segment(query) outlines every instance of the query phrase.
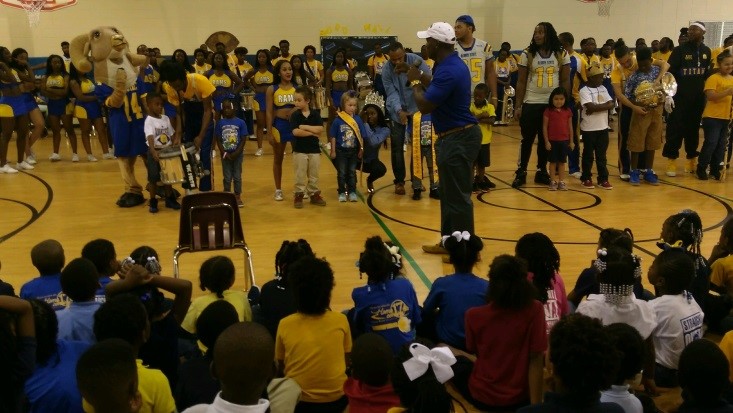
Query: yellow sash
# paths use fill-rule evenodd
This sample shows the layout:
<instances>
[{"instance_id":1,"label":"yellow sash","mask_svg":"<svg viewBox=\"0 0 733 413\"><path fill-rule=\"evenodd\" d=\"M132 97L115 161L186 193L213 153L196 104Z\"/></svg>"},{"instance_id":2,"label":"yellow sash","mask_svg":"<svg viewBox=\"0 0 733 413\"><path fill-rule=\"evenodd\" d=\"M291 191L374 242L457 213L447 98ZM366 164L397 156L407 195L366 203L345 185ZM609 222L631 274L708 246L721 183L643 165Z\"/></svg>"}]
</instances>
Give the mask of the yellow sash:
<instances>
[{"instance_id":1,"label":"yellow sash","mask_svg":"<svg viewBox=\"0 0 733 413\"><path fill-rule=\"evenodd\" d=\"M343 121L353 130L363 152L365 149L359 126L358 125L353 117L347 113L343 111L338 111L337 114L339 118ZM362 177L363 173L363 160L364 156L363 154L360 160L361 168L360 166L359 182L360 186L363 186L363 181Z\"/></svg>"},{"instance_id":2,"label":"yellow sash","mask_svg":"<svg viewBox=\"0 0 733 413\"><path fill-rule=\"evenodd\" d=\"M421 152L421 126L422 112L417 112L413 115L412 122L412 157L413 175L421 180L423 176ZM433 163L434 165L437 163L437 159L435 153L435 143L437 136L433 127L431 124L431 147ZM432 169L433 180L437 183L436 175L437 169L435 166Z\"/></svg>"}]
</instances>

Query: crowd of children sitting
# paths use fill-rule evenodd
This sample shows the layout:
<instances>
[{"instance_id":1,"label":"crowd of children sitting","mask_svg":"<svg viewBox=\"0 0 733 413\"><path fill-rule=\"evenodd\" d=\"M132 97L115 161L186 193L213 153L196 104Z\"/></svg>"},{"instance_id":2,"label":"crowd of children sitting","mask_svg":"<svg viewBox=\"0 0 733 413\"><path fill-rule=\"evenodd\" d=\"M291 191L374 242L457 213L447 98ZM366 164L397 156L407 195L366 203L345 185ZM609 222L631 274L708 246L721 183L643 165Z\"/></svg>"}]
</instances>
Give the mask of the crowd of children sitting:
<instances>
[{"instance_id":1,"label":"crowd of children sitting","mask_svg":"<svg viewBox=\"0 0 733 413\"><path fill-rule=\"evenodd\" d=\"M200 267L199 284L205 294L192 301L192 282L163 275L156 250L142 245L120 263L111 241L95 239L82 248L81 256L68 262L62 245L53 239L41 242L31 250L31 259L41 275L20 287L20 299L12 295L12 286L2 285L9 295L0 295L0 412L240 412L307 413L370 412L449 412L466 402L481 411L560 412L617 412L636 413L658 411L652 398L667 389L683 388L678 412L733 412L730 377L733 370L733 332L726 334L718 345L702 337L707 330L722 334L731 328L733 221L727 221L709 261L701 255L702 222L694 211L685 210L664 220L659 252L647 273L653 293L642 288L642 271L631 231L609 228L601 231L592 266L581 273L573 289L567 295L560 272L560 256L551 239L541 233L526 234L517 241L514 254L492 258L487 279L472 272L483 248L483 240L467 232L456 232L442 240L456 272L436 279L422 306L410 281L403 275L400 248L375 236L367 239L358 261L359 272L367 274L365 285L352 290L352 309L331 309L334 274L327 260L318 257L305 240L283 242L275 258L276 278L264 285L258 297L233 289L236 267L224 256L209 257Z\"/></svg>"}]
</instances>

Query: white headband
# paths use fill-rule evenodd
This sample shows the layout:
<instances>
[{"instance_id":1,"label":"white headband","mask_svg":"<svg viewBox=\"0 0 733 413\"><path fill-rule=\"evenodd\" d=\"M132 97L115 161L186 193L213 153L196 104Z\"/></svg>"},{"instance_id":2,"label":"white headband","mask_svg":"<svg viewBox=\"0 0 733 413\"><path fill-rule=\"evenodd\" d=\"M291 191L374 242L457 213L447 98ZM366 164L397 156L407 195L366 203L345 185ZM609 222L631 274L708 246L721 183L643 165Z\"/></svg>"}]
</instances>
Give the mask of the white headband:
<instances>
[{"instance_id":1,"label":"white headband","mask_svg":"<svg viewBox=\"0 0 733 413\"><path fill-rule=\"evenodd\" d=\"M461 240L468 241L470 238L470 233L467 231L454 231L450 236L446 235L442 237L441 241L441 245L445 245L445 241L452 236L453 237L459 242L463 241Z\"/></svg>"},{"instance_id":2,"label":"white headband","mask_svg":"<svg viewBox=\"0 0 733 413\"><path fill-rule=\"evenodd\" d=\"M690 27L695 26L699 28L705 32L706 32L706 29L703 23L699 22L694 22L689 25L692 26Z\"/></svg>"},{"instance_id":3,"label":"white headband","mask_svg":"<svg viewBox=\"0 0 733 413\"><path fill-rule=\"evenodd\" d=\"M433 372L440 383L444 383L453 377L454 373L451 367L457 361L450 349L443 347L437 347L430 349L423 345L418 343L414 343L410 345L410 351L413 357L402 364L408 377L412 382L426 373L429 367L432 367Z\"/></svg>"}]
</instances>

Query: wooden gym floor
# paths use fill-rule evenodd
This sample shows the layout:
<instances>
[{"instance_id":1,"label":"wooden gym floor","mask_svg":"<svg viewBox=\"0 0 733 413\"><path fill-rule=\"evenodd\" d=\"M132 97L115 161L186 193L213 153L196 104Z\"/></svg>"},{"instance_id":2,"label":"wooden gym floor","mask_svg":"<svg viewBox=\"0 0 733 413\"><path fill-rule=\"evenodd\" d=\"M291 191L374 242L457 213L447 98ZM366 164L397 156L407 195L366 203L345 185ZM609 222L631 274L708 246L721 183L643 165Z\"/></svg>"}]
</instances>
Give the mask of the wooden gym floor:
<instances>
[{"instance_id":1,"label":"wooden gym floor","mask_svg":"<svg viewBox=\"0 0 733 413\"><path fill-rule=\"evenodd\" d=\"M631 228L636 236L637 253L642 257L645 273L658 249L655 244L665 217L686 208L694 209L700 214L705 228L703 251L706 256L718 239L719 228L731 212L733 192L727 182L697 180L694 175L682 173L682 162L678 160L678 177L664 177L665 161L658 153L655 165L662 185L633 187L618 179L616 133L612 132L608 156L613 190L583 189L577 179L569 177L569 192L553 192L532 183L533 173L528 174L530 184L518 190L510 188L519 146L519 127L511 126L494 130L489 173L498 188L474 198L476 230L485 240L485 248L475 273L486 277L489 263L496 254L513 253L516 240L527 232L544 232L554 241L561 255L561 273L568 289L572 289L578 275L594 259L599 230L606 227ZM338 203L335 171L326 157L322 157L320 186L329 205L320 208L306 203L302 210L294 209L292 203L292 155L285 156L283 178L284 202L273 201L272 150L265 142L265 156L255 158L256 142L247 142L243 172L243 197L245 205L241 212L246 240L252 251L256 277L259 285L273 278L275 254L283 240L303 238L309 241L317 255L328 259L337 275L331 308L342 311L352 305L350 294L352 289L365 283L367 279L360 279L355 264L367 236L379 235L401 246L407 276L413 283L422 302L433 279L452 272L452 266L442 263L439 255L423 254L421 245L437 242L439 235L439 202L426 197L414 202L410 195L398 196L393 193L389 149L383 149L379 157L388 167L387 175L375 183L377 191L370 196L361 186L358 203ZM172 252L177 243L178 214L161 206L159 214L150 214L145 206L128 209L118 208L115 204L123 189L116 161L102 161L98 143L93 142L94 153L101 161L89 164L79 144L81 163L71 163L68 142L62 145L63 162L48 162L51 146L51 137L39 141L35 148L39 162L35 170L15 175L0 174L0 278L13 284L18 292L22 283L38 275L30 260L30 249L39 241L51 238L59 240L65 248L67 262L80 255L81 247L92 238L107 238L113 241L120 260L140 245L151 245L161 255L164 274L172 274ZM181 276L195 282L194 295L202 293L197 288L198 269L203 259L222 252L183 254L181 261ZM237 287L243 286L243 262L239 252L223 252L235 260L238 271ZM138 160L137 177L142 184L146 179L144 164ZM216 188L222 189L220 165L216 165ZM15 141L10 143L10 160L15 161Z\"/></svg>"}]
</instances>

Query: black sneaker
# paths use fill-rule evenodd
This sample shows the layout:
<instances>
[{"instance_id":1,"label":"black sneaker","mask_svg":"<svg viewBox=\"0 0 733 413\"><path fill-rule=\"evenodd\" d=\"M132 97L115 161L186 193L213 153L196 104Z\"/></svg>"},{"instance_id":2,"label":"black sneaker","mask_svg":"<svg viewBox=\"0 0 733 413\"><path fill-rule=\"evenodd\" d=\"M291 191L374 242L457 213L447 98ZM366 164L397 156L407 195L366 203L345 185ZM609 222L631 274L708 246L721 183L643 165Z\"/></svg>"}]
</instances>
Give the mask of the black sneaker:
<instances>
[{"instance_id":1,"label":"black sneaker","mask_svg":"<svg viewBox=\"0 0 733 413\"><path fill-rule=\"evenodd\" d=\"M487 188L492 189L496 188L496 184L491 181L488 177L489 176L484 176L483 181L483 182Z\"/></svg>"},{"instance_id":2,"label":"black sneaker","mask_svg":"<svg viewBox=\"0 0 733 413\"><path fill-rule=\"evenodd\" d=\"M158 200L156 199L150 199L149 202L149 212L151 213L155 213L159 212L158 205Z\"/></svg>"},{"instance_id":3,"label":"black sneaker","mask_svg":"<svg viewBox=\"0 0 733 413\"><path fill-rule=\"evenodd\" d=\"M551 180L549 174L544 170L538 170L535 175L534 181L535 183L545 185L549 185Z\"/></svg>"},{"instance_id":4,"label":"black sneaker","mask_svg":"<svg viewBox=\"0 0 733 413\"><path fill-rule=\"evenodd\" d=\"M480 184L478 181L479 180L474 179L472 186L472 192L475 194L481 193Z\"/></svg>"},{"instance_id":5,"label":"black sneaker","mask_svg":"<svg viewBox=\"0 0 733 413\"><path fill-rule=\"evenodd\" d=\"M698 167L696 171L697 178L701 180L709 180L708 175L705 169Z\"/></svg>"},{"instance_id":6,"label":"black sneaker","mask_svg":"<svg viewBox=\"0 0 733 413\"><path fill-rule=\"evenodd\" d=\"M439 192L437 188L432 188L434 189L430 189L429 196L430 198L435 199L440 199Z\"/></svg>"},{"instance_id":7,"label":"black sneaker","mask_svg":"<svg viewBox=\"0 0 733 413\"><path fill-rule=\"evenodd\" d=\"M418 189L415 189L413 192L412 199L415 200L420 200L421 198L421 194L422 190Z\"/></svg>"},{"instance_id":8,"label":"black sneaker","mask_svg":"<svg viewBox=\"0 0 733 413\"><path fill-rule=\"evenodd\" d=\"M177 201L173 195L165 199L165 204L166 208L168 208L176 210L180 210L181 206Z\"/></svg>"},{"instance_id":9,"label":"black sneaker","mask_svg":"<svg viewBox=\"0 0 733 413\"><path fill-rule=\"evenodd\" d=\"M511 185L514 188L518 188L521 186L526 184L526 178L527 172L521 169L516 171L515 175L515 179L513 181Z\"/></svg>"}]
</instances>

